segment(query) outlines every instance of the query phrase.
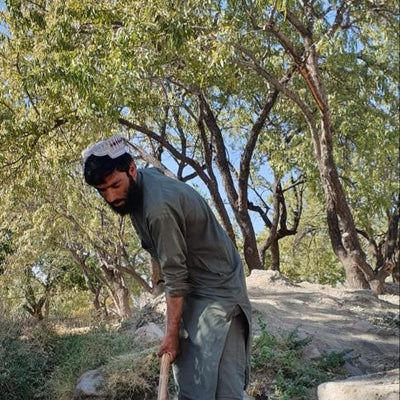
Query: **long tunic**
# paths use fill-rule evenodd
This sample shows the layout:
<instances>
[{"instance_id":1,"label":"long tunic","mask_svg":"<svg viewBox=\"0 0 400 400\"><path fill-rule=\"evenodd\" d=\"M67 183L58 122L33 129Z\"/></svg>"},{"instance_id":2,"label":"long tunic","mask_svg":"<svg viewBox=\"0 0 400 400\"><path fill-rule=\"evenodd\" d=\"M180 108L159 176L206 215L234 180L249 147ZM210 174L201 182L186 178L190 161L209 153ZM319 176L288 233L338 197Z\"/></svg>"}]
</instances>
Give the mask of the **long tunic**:
<instances>
[{"instance_id":1,"label":"long tunic","mask_svg":"<svg viewBox=\"0 0 400 400\"><path fill-rule=\"evenodd\" d=\"M132 222L142 241L142 245L160 264L164 277L167 296L184 296L182 323L181 348L186 349L178 357L174 365L174 372L182 394L196 392L196 399L213 399L216 388L218 375L218 367L232 315L240 308L246 316L250 330L251 307L248 299L242 262L236 249L229 237L218 222L205 200L192 188L186 184L163 175L157 168L138 170L137 182L142 192L142 203L131 215ZM246 383L248 383L250 339L249 331L247 348Z\"/></svg>"}]
</instances>

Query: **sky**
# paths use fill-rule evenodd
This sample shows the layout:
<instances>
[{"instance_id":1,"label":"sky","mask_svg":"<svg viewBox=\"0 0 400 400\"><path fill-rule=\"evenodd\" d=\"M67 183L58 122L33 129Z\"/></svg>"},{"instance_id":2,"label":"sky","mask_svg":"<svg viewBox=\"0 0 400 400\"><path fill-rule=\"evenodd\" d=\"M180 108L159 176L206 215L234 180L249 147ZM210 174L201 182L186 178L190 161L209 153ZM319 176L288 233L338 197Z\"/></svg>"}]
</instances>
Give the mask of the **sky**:
<instances>
[{"instance_id":1,"label":"sky","mask_svg":"<svg viewBox=\"0 0 400 400\"><path fill-rule=\"evenodd\" d=\"M7 29L2 21L1 15L0 17L0 34L2 34L7 33ZM5 3L4 1L0 1L0 12L5 11L6 9Z\"/></svg>"}]
</instances>

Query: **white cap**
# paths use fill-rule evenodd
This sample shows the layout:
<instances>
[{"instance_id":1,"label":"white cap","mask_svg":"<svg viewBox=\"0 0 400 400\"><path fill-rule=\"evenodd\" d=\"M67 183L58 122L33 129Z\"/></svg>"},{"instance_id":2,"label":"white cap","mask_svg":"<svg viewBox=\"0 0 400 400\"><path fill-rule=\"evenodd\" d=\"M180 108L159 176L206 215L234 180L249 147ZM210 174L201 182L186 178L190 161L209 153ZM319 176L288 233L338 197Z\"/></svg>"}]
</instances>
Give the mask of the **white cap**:
<instances>
[{"instance_id":1,"label":"white cap","mask_svg":"<svg viewBox=\"0 0 400 400\"><path fill-rule=\"evenodd\" d=\"M92 155L99 156L105 156L107 155L113 159L114 159L128 152L125 143L125 139L121 135L117 134L111 137L100 141L87 147L82 153L83 162L85 163L87 159Z\"/></svg>"}]
</instances>

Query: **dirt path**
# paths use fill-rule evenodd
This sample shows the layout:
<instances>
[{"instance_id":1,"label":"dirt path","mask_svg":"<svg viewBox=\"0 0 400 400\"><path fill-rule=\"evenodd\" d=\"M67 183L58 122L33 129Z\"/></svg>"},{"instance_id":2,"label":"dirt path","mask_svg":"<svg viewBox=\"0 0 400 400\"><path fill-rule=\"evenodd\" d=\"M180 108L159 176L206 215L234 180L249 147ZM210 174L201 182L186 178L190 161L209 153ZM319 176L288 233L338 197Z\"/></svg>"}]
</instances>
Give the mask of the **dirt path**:
<instances>
[{"instance_id":1,"label":"dirt path","mask_svg":"<svg viewBox=\"0 0 400 400\"><path fill-rule=\"evenodd\" d=\"M291 331L297 327L300 336L311 336L312 340L308 349L310 357L332 351L340 351L352 349L352 358L349 363L350 373L354 375L381 371L396 368L399 364L399 329L398 325L399 311L399 299L398 286L392 288L393 293L375 297L370 291L360 290L335 289L328 286L305 283L294 285L273 271L253 271L252 275L247 278L248 291L254 312L254 322L258 321L258 314L267 325L267 329L275 333L282 331ZM257 334L257 322L254 329Z\"/></svg>"}]
</instances>

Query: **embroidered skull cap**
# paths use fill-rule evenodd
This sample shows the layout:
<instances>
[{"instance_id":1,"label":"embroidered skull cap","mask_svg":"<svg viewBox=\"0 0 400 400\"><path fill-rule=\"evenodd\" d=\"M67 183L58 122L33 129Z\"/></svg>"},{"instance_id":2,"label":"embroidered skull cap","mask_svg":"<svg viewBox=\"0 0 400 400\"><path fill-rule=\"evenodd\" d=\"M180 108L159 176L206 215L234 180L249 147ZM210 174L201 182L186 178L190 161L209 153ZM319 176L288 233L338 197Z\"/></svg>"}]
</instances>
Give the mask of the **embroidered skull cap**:
<instances>
[{"instance_id":1,"label":"embroidered skull cap","mask_svg":"<svg viewBox=\"0 0 400 400\"><path fill-rule=\"evenodd\" d=\"M128 152L126 147L125 140L121 135L117 134L111 137L100 141L87 147L82 153L83 162L85 163L88 158L92 155L99 156L99 157L107 155L113 159L114 159Z\"/></svg>"}]
</instances>

